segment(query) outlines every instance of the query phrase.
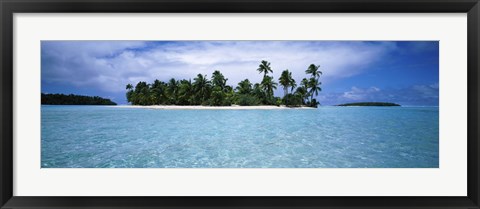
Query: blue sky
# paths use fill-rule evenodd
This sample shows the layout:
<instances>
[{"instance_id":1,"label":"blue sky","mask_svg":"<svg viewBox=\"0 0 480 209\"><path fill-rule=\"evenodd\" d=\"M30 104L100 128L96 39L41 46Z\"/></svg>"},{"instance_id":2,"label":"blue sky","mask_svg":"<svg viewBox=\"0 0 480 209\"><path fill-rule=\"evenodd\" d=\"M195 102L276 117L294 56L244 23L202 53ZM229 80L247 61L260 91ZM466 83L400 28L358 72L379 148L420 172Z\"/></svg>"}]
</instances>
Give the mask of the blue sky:
<instances>
[{"instance_id":1,"label":"blue sky","mask_svg":"<svg viewBox=\"0 0 480 209\"><path fill-rule=\"evenodd\" d=\"M100 96L111 99L120 104L126 104L125 85L129 83L135 84L140 81L151 82L156 79L166 81L172 77L179 79L194 78L198 73L207 74L209 78L214 70L220 70L228 79L227 84L235 87L239 81L248 78L252 83L261 81L262 77L256 70L261 60L269 61L274 72L273 76L277 81L281 72L286 69L290 70L297 83L306 76L305 71L310 64L320 65L322 90L316 98L324 105L332 105L349 102L363 102L368 101L395 102L403 105L426 106L437 106L439 94L439 43L435 41L180 41L176 42L166 41L42 41L41 46L41 89L43 93L58 93ZM282 88L280 86L275 92L275 96L283 96Z\"/></svg>"}]
</instances>

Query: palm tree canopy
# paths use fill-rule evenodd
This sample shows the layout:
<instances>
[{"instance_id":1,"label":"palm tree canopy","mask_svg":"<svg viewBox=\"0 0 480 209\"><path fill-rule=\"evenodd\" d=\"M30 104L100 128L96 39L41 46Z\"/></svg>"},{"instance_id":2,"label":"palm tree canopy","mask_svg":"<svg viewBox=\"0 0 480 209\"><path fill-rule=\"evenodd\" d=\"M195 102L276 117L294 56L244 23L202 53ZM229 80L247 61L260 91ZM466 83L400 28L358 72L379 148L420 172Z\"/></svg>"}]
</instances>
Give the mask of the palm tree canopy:
<instances>
[{"instance_id":1,"label":"palm tree canopy","mask_svg":"<svg viewBox=\"0 0 480 209\"><path fill-rule=\"evenodd\" d=\"M310 88L311 86L310 92L313 99L313 95L314 93L317 97L319 91L321 91L321 88L319 87L321 84L318 79L312 77L311 79L310 77L309 84Z\"/></svg>"},{"instance_id":2,"label":"palm tree canopy","mask_svg":"<svg viewBox=\"0 0 480 209\"><path fill-rule=\"evenodd\" d=\"M303 78L301 82L301 86L307 89L308 89L309 85L309 80L305 78Z\"/></svg>"},{"instance_id":3,"label":"palm tree canopy","mask_svg":"<svg viewBox=\"0 0 480 209\"><path fill-rule=\"evenodd\" d=\"M297 94L303 96L307 94L307 89L305 87L301 86L299 87L295 90L295 94Z\"/></svg>"},{"instance_id":4,"label":"palm tree canopy","mask_svg":"<svg viewBox=\"0 0 480 209\"><path fill-rule=\"evenodd\" d=\"M211 81L214 86L218 86L223 90L225 88L227 79L226 80L224 76L221 72L217 70L212 73Z\"/></svg>"},{"instance_id":5,"label":"palm tree canopy","mask_svg":"<svg viewBox=\"0 0 480 209\"><path fill-rule=\"evenodd\" d=\"M181 92L181 94L187 94L191 93L192 89L193 89L193 85L191 81L192 80L184 80L186 79L180 81L179 89L179 92Z\"/></svg>"},{"instance_id":6,"label":"palm tree canopy","mask_svg":"<svg viewBox=\"0 0 480 209\"><path fill-rule=\"evenodd\" d=\"M206 100L208 96L210 89L210 83L211 83L206 77L206 75L198 74L196 78L194 78L194 83L193 83L195 90L195 91L199 93L197 96L200 97L201 101L202 102Z\"/></svg>"},{"instance_id":7,"label":"palm tree canopy","mask_svg":"<svg viewBox=\"0 0 480 209\"><path fill-rule=\"evenodd\" d=\"M293 91L293 89L297 87L296 81L295 81L292 77L290 81L291 91Z\"/></svg>"},{"instance_id":8,"label":"palm tree canopy","mask_svg":"<svg viewBox=\"0 0 480 209\"><path fill-rule=\"evenodd\" d=\"M279 79L279 84L283 86L285 91L285 95L288 94L288 87L291 87L291 92L296 86L296 81L293 79L292 74L288 69L284 71L283 71Z\"/></svg>"},{"instance_id":9,"label":"palm tree canopy","mask_svg":"<svg viewBox=\"0 0 480 209\"><path fill-rule=\"evenodd\" d=\"M181 79L180 84L179 86L180 90L188 90L192 88L192 84L191 80L184 80L186 79L182 80Z\"/></svg>"},{"instance_id":10,"label":"palm tree canopy","mask_svg":"<svg viewBox=\"0 0 480 209\"><path fill-rule=\"evenodd\" d=\"M147 83L142 81L143 82L138 82L135 88L137 90L142 90L148 87L148 84Z\"/></svg>"},{"instance_id":11,"label":"palm tree canopy","mask_svg":"<svg viewBox=\"0 0 480 209\"><path fill-rule=\"evenodd\" d=\"M253 86L253 90L254 94L259 95L263 94L263 90L261 84L257 83L256 82Z\"/></svg>"},{"instance_id":12,"label":"palm tree canopy","mask_svg":"<svg viewBox=\"0 0 480 209\"><path fill-rule=\"evenodd\" d=\"M165 85L165 83L161 81L160 81L157 79L153 82L152 87L154 89L158 89Z\"/></svg>"},{"instance_id":13,"label":"palm tree canopy","mask_svg":"<svg viewBox=\"0 0 480 209\"><path fill-rule=\"evenodd\" d=\"M169 89L174 90L178 87L178 82L173 78L171 78L168 83L168 85Z\"/></svg>"},{"instance_id":14,"label":"palm tree canopy","mask_svg":"<svg viewBox=\"0 0 480 209\"><path fill-rule=\"evenodd\" d=\"M206 75L198 74L196 78L194 78L194 82L193 84L195 87L197 91L204 91L205 89L210 87L211 80L210 82L206 77Z\"/></svg>"},{"instance_id":15,"label":"palm tree canopy","mask_svg":"<svg viewBox=\"0 0 480 209\"><path fill-rule=\"evenodd\" d=\"M277 89L277 85L278 85L275 81L274 83L273 77L269 76L265 76L262 81L261 84L262 87L264 91L268 93L269 95L273 95L273 90Z\"/></svg>"},{"instance_id":16,"label":"palm tree canopy","mask_svg":"<svg viewBox=\"0 0 480 209\"><path fill-rule=\"evenodd\" d=\"M260 65L258 66L260 67L256 70L260 72L258 73L264 73L264 77L265 76L270 72L271 73L273 73L273 71L270 66L270 63L268 61L262 60Z\"/></svg>"},{"instance_id":17,"label":"palm tree canopy","mask_svg":"<svg viewBox=\"0 0 480 209\"><path fill-rule=\"evenodd\" d=\"M316 77L315 78L319 77L322 73L320 70L319 71L320 65L316 65L313 64L309 65L309 66L305 72L312 75L312 77Z\"/></svg>"},{"instance_id":18,"label":"palm tree canopy","mask_svg":"<svg viewBox=\"0 0 480 209\"><path fill-rule=\"evenodd\" d=\"M287 88L291 86L291 81L293 80L291 72L290 73L288 69L286 70L284 70L281 75L279 79L280 86L281 85L285 87L283 88Z\"/></svg>"},{"instance_id":19,"label":"palm tree canopy","mask_svg":"<svg viewBox=\"0 0 480 209\"><path fill-rule=\"evenodd\" d=\"M236 86L236 91L237 89L238 93L243 94L249 94L251 93L253 89L252 88L252 83L247 79L244 80L239 82L237 88Z\"/></svg>"}]
</instances>

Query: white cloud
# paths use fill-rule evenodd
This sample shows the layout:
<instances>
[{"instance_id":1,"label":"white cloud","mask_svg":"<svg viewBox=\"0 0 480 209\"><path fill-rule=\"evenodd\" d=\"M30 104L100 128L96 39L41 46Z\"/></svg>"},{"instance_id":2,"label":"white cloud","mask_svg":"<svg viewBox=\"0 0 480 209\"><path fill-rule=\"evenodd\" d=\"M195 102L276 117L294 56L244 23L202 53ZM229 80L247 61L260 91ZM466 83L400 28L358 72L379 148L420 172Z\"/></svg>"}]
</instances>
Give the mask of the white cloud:
<instances>
[{"instance_id":1,"label":"white cloud","mask_svg":"<svg viewBox=\"0 0 480 209\"><path fill-rule=\"evenodd\" d=\"M311 42L289 41L237 41L215 42L181 42L157 44L150 42L102 41L54 41L42 43L42 81L49 83L68 83L78 87L90 87L109 92L124 92L126 83L135 83L142 80L150 82L155 79L166 80L172 77L179 79L186 78L192 78L198 73L211 75L214 70L220 70L228 79L228 85L235 85L246 77L253 82L260 82L261 77L256 70L261 60L265 59L272 63L275 80L279 77L282 70L289 69L298 83L305 75L304 71L312 63L319 65L325 80L347 77L358 74L368 69L371 64L380 59L391 50L395 48L395 42L370 43L366 42ZM346 93L347 97L359 97L358 92Z\"/></svg>"},{"instance_id":2,"label":"white cloud","mask_svg":"<svg viewBox=\"0 0 480 209\"><path fill-rule=\"evenodd\" d=\"M354 100L358 101L361 100L369 99L370 96L375 93L380 91L380 89L376 87L371 87L367 89L363 89L355 87L352 87L351 90L343 93L343 97L347 99Z\"/></svg>"}]
</instances>

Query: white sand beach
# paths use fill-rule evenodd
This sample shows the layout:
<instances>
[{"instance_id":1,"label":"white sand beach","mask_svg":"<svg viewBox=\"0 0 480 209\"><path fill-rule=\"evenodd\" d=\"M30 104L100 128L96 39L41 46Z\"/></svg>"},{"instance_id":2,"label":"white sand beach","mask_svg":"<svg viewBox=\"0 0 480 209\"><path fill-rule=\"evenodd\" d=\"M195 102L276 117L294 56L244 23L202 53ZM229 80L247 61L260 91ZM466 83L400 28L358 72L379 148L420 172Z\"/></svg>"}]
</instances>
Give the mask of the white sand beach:
<instances>
[{"instance_id":1,"label":"white sand beach","mask_svg":"<svg viewBox=\"0 0 480 209\"><path fill-rule=\"evenodd\" d=\"M129 105L121 105L117 106L113 106L111 107L124 108L129 108L150 109L156 109L177 110L260 110L293 109L308 109L312 110L317 108L307 107L288 107L281 105L283 106L265 106L267 105L261 106L240 106L236 105L228 106L189 106L167 105L155 105L149 106Z\"/></svg>"}]
</instances>

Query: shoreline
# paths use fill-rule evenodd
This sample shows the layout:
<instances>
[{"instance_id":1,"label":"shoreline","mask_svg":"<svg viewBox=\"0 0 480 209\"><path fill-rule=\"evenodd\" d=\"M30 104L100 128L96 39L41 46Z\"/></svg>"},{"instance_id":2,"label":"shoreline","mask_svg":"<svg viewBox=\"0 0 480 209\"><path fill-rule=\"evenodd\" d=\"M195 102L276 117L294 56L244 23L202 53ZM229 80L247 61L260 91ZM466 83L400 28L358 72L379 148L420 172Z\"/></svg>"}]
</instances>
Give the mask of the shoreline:
<instances>
[{"instance_id":1,"label":"shoreline","mask_svg":"<svg viewBox=\"0 0 480 209\"><path fill-rule=\"evenodd\" d=\"M125 108L148 109L152 109L175 110L275 110L302 109L306 109L313 110L311 109L316 109L318 108L308 107L297 107L275 106L271 105L267 106L268 105L262 106L240 106L236 105L228 106L190 106L168 105L155 105L149 106L129 105L117 105L119 106L114 106L112 107L121 108Z\"/></svg>"}]
</instances>

